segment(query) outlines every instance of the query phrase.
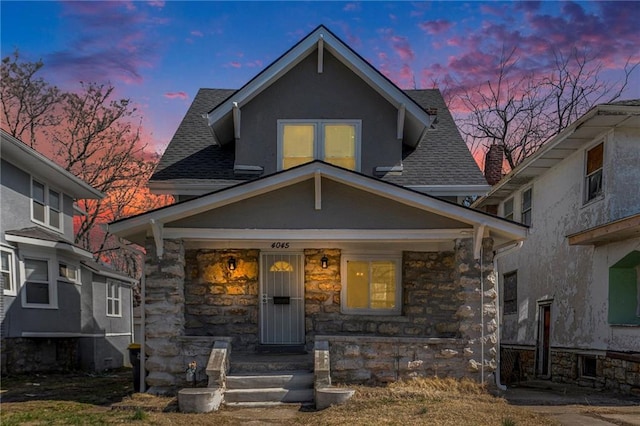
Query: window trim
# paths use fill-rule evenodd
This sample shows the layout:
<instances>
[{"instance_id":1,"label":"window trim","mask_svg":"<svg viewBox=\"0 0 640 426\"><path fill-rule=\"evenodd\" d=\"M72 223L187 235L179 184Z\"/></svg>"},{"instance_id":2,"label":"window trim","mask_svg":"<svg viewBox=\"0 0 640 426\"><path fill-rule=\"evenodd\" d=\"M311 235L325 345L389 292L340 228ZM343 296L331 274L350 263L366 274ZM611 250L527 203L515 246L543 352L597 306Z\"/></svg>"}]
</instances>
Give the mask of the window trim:
<instances>
[{"instance_id":1,"label":"window trim","mask_svg":"<svg viewBox=\"0 0 640 426\"><path fill-rule=\"evenodd\" d=\"M528 188L522 190L521 194L520 213L520 222L525 225L532 226L533 222L533 186L529 186ZM524 201L525 203L525 197L524 195L526 192L530 192L530 203L529 208L525 210ZM529 223L525 223L525 213L530 211L530 218Z\"/></svg>"},{"instance_id":2,"label":"window trim","mask_svg":"<svg viewBox=\"0 0 640 426\"><path fill-rule=\"evenodd\" d=\"M10 280L8 289L3 287L3 294L9 296L17 296L16 269L16 258L14 250L4 246L0 246L0 252L8 253L8 270L3 270L0 262L0 271L8 274Z\"/></svg>"},{"instance_id":3,"label":"window trim","mask_svg":"<svg viewBox=\"0 0 640 426\"><path fill-rule=\"evenodd\" d=\"M341 313L356 315L401 315L402 311L402 253L380 253L373 254L361 253L343 253L341 257L341 307ZM352 260L372 262L373 261L387 261L394 262L396 266L396 272L395 281L396 287L395 291L396 305L393 309L377 309L347 308L347 301L348 288L347 275L347 262Z\"/></svg>"},{"instance_id":4,"label":"window trim","mask_svg":"<svg viewBox=\"0 0 640 426\"><path fill-rule=\"evenodd\" d=\"M110 279L106 279L106 298L105 296L106 303L106 317L122 317L122 285L118 281ZM109 296L109 290L113 285L117 290L117 295ZM112 306L116 306L112 303L115 301L118 301L118 312L113 312ZM112 311L112 313L109 312Z\"/></svg>"},{"instance_id":5,"label":"window trim","mask_svg":"<svg viewBox=\"0 0 640 426\"><path fill-rule=\"evenodd\" d=\"M61 191L51 187L46 183L32 176L30 188L31 192L30 195L31 201L30 206L31 220L36 223L60 233L64 233L64 216L63 211L64 197L64 193ZM34 216L34 202L40 204L40 202L35 200L34 195L34 181L43 186L44 196L43 204L44 210L44 221L41 221ZM57 208L53 208L50 203L50 192L54 192L58 194L59 204ZM59 228L51 224L51 211L57 212L59 217Z\"/></svg>"},{"instance_id":6,"label":"window trim","mask_svg":"<svg viewBox=\"0 0 640 426\"><path fill-rule=\"evenodd\" d=\"M22 303L22 307L26 308L47 309L58 309L57 290L57 278L57 271L54 270L54 267L57 263L55 257L51 257L35 254L25 254L20 261L22 295L21 299ZM28 282L26 274L26 264L27 260L43 261L47 262L48 278L49 304L29 303L27 300L27 295L26 286ZM31 281L34 282L44 282L42 281Z\"/></svg>"},{"instance_id":7,"label":"window trim","mask_svg":"<svg viewBox=\"0 0 640 426\"><path fill-rule=\"evenodd\" d=\"M584 150L583 169L583 176L582 180L583 190L583 205L586 205L604 198L605 190L604 192L605 176L604 172L605 156L605 139L598 139L598 141L590 145ZM602 164L600 168L589 174L587 174L588 162L588 153L600 145L602 145ZM589 178L598 173L599 171L601 175L600 192L595 195L591 198L589 198Z\"/></svg>"},{"instance_id":8,"label":"window trim","mask_svg":"<svg viewBox=\"0 0 640 426\"><path fill-rule=\"evenodd\" d=\"M362 120L358 119L279 119L277 122L277 171L285 170L283 166L284 143L283 138L285 125L296 125L306 124L314 126L314 159L324 161L324 143L319 143L319 141L324 142L324 126L335 124L349 124L355 127L355 171L358 172L361 170L361 146Z\"/></svg>"}]
</instances>

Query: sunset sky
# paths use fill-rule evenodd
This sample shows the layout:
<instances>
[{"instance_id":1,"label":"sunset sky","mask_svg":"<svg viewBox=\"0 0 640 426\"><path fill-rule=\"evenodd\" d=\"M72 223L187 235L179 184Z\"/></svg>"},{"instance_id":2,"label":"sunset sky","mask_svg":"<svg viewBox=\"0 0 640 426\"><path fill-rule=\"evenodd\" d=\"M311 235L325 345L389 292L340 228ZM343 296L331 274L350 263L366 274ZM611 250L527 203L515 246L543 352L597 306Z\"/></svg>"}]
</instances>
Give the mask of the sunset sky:
<instances>
[{"instance_id":1,"label":"sunset sky","mask_svg":"<svg viewBox=\"0 0 640 426\"><path fill-rule=\"evenodd\" d=\"M199 88L239 88L317 26L323 24L402 88L429 88L452 80L456 87L469 87L492 78L502 49L518 48L520 70L548 73L552 48L567 52L571 47L586 48L604 64L606 77L611 81L621 78L626 60L640 61L640 2L335 2L209 2L205 1L23 2L3 0L0 5L2 57L9 56L17 47L23 60L43 60L45 65L41 77L67 90L74 90L80 82L109 82L116 87L118 96L131 98L140 112L147 138L160 153L166 146ZM636 69L624 98L640 98L640 69Z\"/></svg>"}]
</instances>

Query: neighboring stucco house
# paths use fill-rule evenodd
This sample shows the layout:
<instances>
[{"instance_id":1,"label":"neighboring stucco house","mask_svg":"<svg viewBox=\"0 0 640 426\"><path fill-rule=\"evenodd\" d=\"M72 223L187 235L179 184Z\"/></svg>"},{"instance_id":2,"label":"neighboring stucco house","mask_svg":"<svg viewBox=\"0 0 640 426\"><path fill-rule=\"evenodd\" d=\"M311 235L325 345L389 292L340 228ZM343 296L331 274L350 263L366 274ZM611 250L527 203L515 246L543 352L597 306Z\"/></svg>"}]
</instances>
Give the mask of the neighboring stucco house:
<instances>
[{"instance_id":1,"label":"neighboring stucco house","mask_svg":"<svg viewBox=\"0 0 640 426\"><path fill-rule=\"evenodd\" d=\"M80 368L98 371L122 366L127 361L126 350L132 335L132 286L136 281L95 262L91 253L74 244L73 216L81 213L75 204L76 199L100 199L103 194L9 134L1 130L0 203L0 270L2 278L2 372L15 373L31 371L64 370Z\"/></svg>"},{"instance_id":2,"label":"neighboring stucco house","mask_svg":"<svg viewBox=\"0 0 640 426\"><path fill-rule=\"evenodd\" d=\"M530 234L520 249L497 257L502 317L502 357L503 377L508 383L535 377L599 388L609 388L625 392L640 391L640 225L640 99L595 106L497 183L488 194L477 201L474 206L495 211L503 217L530 225Z\"/></svg>"},{"instance_id":3,"label":"neighboring stucco house","mask_svg":"<svg viewBox=\"0 0 640 426\"><path fill-rule=\"evenodd\" d=\"M307 350L328 347L331 379L343 382L383 382L409 376L469 377L482 382L496 368L496 298L492 273L494 248L524 239L527 227L457 204L465 196L482 194L489 189L437 90L402 91L323 26L317 28L239 90L200 89L148 184L154 193L175 195L178 203L109 224L110 232L147 247L146 276L143 293L147 381L151 392L172 392L185 385L184 370L192 359L202 367L218 342L228 342L232 354L276 349Z\"/></svg>"}]
</instances>

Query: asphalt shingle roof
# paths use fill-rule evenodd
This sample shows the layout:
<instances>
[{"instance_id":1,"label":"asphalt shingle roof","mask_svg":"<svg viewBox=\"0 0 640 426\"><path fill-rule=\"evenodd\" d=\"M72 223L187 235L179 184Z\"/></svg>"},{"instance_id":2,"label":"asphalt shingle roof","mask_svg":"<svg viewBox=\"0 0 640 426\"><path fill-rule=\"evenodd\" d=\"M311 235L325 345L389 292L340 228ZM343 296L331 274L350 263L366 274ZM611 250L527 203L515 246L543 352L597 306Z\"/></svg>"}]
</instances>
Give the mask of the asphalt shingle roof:
<instances>
[{"instance_id":1,"label":"asphalt shingle roof","mask_svg":"<svg viewBox=\"0 0 640 426\"><path fill-rule=\"evenodd\" d=\"M208 183L220 186L234 185L258 177L236 176L233 171L235 152L235 147L233 143L222 146L216 141L214 135L203 116L233 94L236 90L220 89L200 89L161 159L150 181L155 182L170 181L176 183ZM486 185L487 183L463 140L439 90L435 89L411 90L405 92L424 109L438 108L438 122L433 129L428 130L416 148L405 147L403 154L403 171L401 175L388 174L380 179L399 185Z\"/></svg>"}]
</instances>

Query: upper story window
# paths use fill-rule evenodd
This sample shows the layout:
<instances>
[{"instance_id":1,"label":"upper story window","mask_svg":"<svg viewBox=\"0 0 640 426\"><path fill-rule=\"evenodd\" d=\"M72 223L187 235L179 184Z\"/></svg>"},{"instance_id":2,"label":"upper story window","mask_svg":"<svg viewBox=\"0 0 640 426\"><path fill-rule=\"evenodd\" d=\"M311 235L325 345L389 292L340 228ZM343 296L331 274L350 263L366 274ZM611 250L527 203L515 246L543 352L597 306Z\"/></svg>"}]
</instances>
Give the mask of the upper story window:
<instances>
[{"instance_id":1,"label":"upper story window","mask_svg":"<svg viewBox=\"0 0 640 426\"><path fill-rule=\"evenodd\" d=\"M111 280L107 280L107 293L106 297L107 303L107 316L114 316L121 317L121 289L120 285L116 282Z\"/></svg>"},{"instance_id":2,"label":"upper story window","mask_svg":"<svg viewBox=\"0 0 640 426\"><path fill-rule=\"evenodd\" d=\"M343 255L342 289L342 311L346 313L359 314L399 314L401 310L401 288L400 279L401 269L399 257L389 256L363 256Z\"/></svg>"},{"instance_id":3,"label":"upper story window","mask_svg":"<svg viewBox=\"0 0 640 426\"><path fill-rule=\"evenodd\" d=\"M585 202L590 201L603 194L603 153L604 155L603 143L600 143L587 151L586 155L585 188Z\"/></svg>"},{"instance_id":4,"label":"upper story window","mask_svg":"<svg viewBox=\"0 0 640 426\"><path fill-rule=\"evenodd\" d=\"M318 159L340 167L352 170L359 170L360 142L361 124L360 120L278 120L278 170L283 170Z\"/></svg>"},{"instance_id":5,"label":"upper story window","mask_svg":"<svg viewBox=\"0 0 640 426\"><path fill-rule=\"evenodd\" d=\"M512 220L514 219L514 199L512 198L510 199L505 201L503 205L503 216L505 219Z\"/></svg>"},{"instance_id":6,"label":"upper story window","mask_svg":"<svg viewBox=\"0 0 640 426\"><path fill-rule=\"evenodd\" d=\"M32 178L32 220L58 230L62 230L62 194L50 188L45 184Z\"/></svg>"},{"instance_id":7,"label":"upper story window","mask_svg":"<svg viewBox=\"0 0 640 426\"><path fill-rule=\"evenodd\" d=\"M15 280L14 265L14 256L13 251L4 248L0 248L0 274L3 280L4 295L17 295Z\"/></svg>"},{"instance_id":8,"label":"upper story window","mask_svg":"<svg viewBox=\"0 0 640 426\"><path fill-rule=\"evenodd\" d=\"M532 222L532 187L522 192L522 202L521 219L521 223L530 226Z\"/></svg>"},{"instance_id":9,"label":"upper story window","mask_svg":"<svg viewBox=\"0 0 640 426\"><path fill-rule=\"evenodd\" d=\"M25 257L23 265L24 269L24 280L23 303L24 307L57 308L56 282L51 280L52 275L50 269L50 259L45 259L29 258Z\"/></svg>"}]
</instances>

